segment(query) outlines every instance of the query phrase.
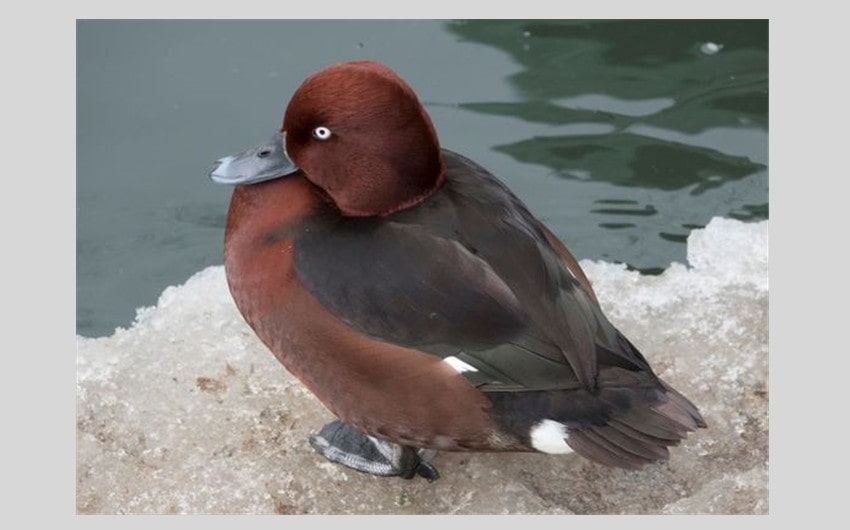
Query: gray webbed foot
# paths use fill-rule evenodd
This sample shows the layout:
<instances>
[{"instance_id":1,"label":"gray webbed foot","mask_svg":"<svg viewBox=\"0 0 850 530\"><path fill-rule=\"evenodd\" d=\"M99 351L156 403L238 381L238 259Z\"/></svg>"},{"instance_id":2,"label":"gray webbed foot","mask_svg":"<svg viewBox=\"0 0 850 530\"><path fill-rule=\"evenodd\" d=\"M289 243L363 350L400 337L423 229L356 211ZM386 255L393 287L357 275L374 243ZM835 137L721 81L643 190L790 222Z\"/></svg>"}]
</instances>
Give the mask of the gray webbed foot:
<instances>
[{"instance_id":1,"label":"gray webbed foot","mask_svg":"<svg viewBox=\"0 0 850 530\"><path fill-rule=\"evenodd\" d=\"M431 482L439 478L439 471L427 461L436 456L436 451L409 447L378 439L356 430L341 421L337 420L324 426L319 433L310 437L310 443L315 450L329 460L361 472L379 476L399 476L406 479L410 479L417 475L421 476Z\"/></svg>"}]
</instances>

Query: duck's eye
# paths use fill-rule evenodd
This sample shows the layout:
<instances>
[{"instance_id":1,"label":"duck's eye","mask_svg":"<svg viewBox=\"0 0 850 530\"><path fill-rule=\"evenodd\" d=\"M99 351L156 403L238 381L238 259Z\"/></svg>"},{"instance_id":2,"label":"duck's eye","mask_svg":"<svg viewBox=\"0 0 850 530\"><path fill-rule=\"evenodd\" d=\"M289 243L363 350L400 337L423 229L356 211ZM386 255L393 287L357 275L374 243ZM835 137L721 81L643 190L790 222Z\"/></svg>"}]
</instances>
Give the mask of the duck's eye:
<instances>
[{"instance_id":1,"label":"duck's eye","mask_svg":"<svg viewBox=\"0 0 850 530\"><path fill-rule=\"evenodd\" d=\"M326 140L331 137L331 133L330 129L324 126L320 126L313 129L312 133L314 137L320 140Z\"/></svg>"}]
</instances>

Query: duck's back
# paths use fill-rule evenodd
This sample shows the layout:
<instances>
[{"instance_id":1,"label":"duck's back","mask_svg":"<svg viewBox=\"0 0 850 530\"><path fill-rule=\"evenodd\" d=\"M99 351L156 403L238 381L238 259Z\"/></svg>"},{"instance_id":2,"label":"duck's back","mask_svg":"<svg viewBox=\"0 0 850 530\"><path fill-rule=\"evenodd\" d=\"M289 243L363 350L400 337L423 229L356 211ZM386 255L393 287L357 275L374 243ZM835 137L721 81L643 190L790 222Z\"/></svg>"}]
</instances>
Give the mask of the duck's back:
<instances>
[{"instance_id":1,"label":"duck's back","mask_svg":"<svg viewBox=\"0 0 850 530\"><path fill-rule=\"evenodd\" d=\"M298 278L323 306L358 333L376 340L416 349L444 359L489 399L489 416L504 436L516 439L521 447L559 453L567 446L556 441L563 434L569 446L586 456L609 465L632 467L667 456L667 448L704 423L695 406L656 377L644 357L604 316L583 273L564 247L503 184L474 162L445 150L446 179L439 191L417 206L383 218L341 218L321 215L295 240L293 262Z\"/></svg>"}]
</instances>

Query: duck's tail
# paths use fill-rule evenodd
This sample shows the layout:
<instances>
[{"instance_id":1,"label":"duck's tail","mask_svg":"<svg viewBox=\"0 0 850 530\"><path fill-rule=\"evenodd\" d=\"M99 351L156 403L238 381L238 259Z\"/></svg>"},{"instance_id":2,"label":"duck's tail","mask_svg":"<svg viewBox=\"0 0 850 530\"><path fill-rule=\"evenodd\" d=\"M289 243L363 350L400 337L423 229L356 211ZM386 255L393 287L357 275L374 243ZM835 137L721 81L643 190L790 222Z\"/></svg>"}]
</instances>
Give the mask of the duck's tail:
<instances>
[{"instance_id":1,"label":"duck's tail","mask_svg":"<svg viewBox=\"0 0 850 530\"><path fill-rule=\"evenodd\" d=\"M651 403L634 403L626 409L612 415L605 425L589 425L569 429L566 440L568 445L582 456L605 465L630 469L637 469L650 462L669 459L669 447L677 445L692 431L706 427L706 423L695 405L673 388L659 379L661 388L655 393L658 398ZM598 397L605 399L606 389L602 388Z\"/></svg>"}]
</instances>

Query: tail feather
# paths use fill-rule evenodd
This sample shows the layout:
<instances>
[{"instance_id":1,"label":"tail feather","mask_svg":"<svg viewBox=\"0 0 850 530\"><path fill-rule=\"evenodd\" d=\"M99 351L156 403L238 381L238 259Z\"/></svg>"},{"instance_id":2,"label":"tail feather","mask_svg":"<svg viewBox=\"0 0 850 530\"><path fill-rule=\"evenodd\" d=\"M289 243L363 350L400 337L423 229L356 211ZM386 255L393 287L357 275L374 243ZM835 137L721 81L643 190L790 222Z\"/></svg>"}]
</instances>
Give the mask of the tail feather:
<instances>
[{"instance_id":1,"label":"tail feather","mask_svg":"<svg viewBox=\"0 0 850 530\"><path fill-rule=\"evenodd\" d=\"M628 438L641 441L644 444L651 447L666 447L678 445L679 440L673 440L665 438L659 438L635 429L617 419L615 419L610 422L608 426L620 432Z\"/></svg>"},{"instance_id":2,"label":"tail feather","mask_svg":"<svg viewBox=\"0 0 850 530\"><path fill-rule=\"evenodd\" d=\"M585 388L557 390L485 393L492 404L490 413L504 432L512 433L530 449L550 453L562 453L564 442L576 452L589 459L605 465L636 470L649 462L669 459L669 447L677 445L691 432L705 426L705 422L696 407L682 395L660 380L652 372L633 372L620 367L609 367L599 374L597 389L591 390Z\"/></svg>"},{"instance_id":3,"label":"tail feather","mask_svg":"<svg viewBox=\"0 0 850 530\"><path fill-rule=\"evenodd\" d=\"M576 452L587 458L607 466L631 469L638 469L646 462L632 458L624 457L620 454L609 449L606 444L601 444L593 438L589 431L582 430L570 433L567 442Z\"/></svg>"},{"instance_id":4,"label":"tail feather","mask_svg":"<svg viewBox=\"0 0 850 530\"><path fill-rule=\"evenodd\" d=\"M673 421L672 428L683 428L687 431L693 431L698 428L698 424L694 417L671 401L654 406L653 410L664 418Z\"/></svg>"},{"instance_id":5,"label":"tail feather","mask_svg":"<svg viewBox=\"0 0 850 530\"><path fill-rule=\"evenodd\" d=\"M666 459L669 455L666 445L655 442L648 442L644 437L632 437L622 432L612 425L601 427L594 427L590 429L593 432L619 447L636 455L651 461Z\"/></svg>"},{"instance_id":6,"label":"tail feather","mask_svg":"<svg viewBox=\"0 0 850 530\"><path fill-rule=\"evenodd\" d=\"M704 428L708 426L695 405L683 395L665 382L659 379L659 381L664 388L666 393L669 398L671 403L682 410L690 416L699 428Z\"/></svg>"},{"instance_id":7,"label":"tail feather","mask_svg":"<svg viewBox=\"0 0 850 530\"><path fill-rule=\"evenodd\" d=\"M567 442L577 453L601 464L629 469L637 469L650 462L669 459L668 447L677 445L691 432L707 425L696 407L681 394L662 381L661 402L637 402L627 409L614 414L604 425L592 425L575 428L569 431Z\"/></svg>"},{"instance_id":8,"label":"tail feather","mask_svg":"<svg viewBox=\"0 0 850 530\"><path fill-rule=\"evenodd\" d=\"M622 414L613 418L630 428L653 437L671 441L675 444L683 438L686 432L680 424L668 418L662 413L657 413L646 405L642 405L641 408L637 408L629 410Z\"/></svg>"},{"instance_id":9,"label":"tail feather","mask_svg":"<svg viewBox=\"0 0 850 530\"><path fill-rule=\"evenodd\" d=\"M623 447L615 442L608 436L610 433L609 429L596 427L585 430L584 434L587 438L618 458L624 463L630 467L638 468L657 459L658 458L648 458L639 454L635 444L624 444L629 447Z\"/></svg>"}]
</instances>

